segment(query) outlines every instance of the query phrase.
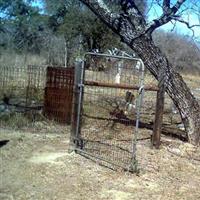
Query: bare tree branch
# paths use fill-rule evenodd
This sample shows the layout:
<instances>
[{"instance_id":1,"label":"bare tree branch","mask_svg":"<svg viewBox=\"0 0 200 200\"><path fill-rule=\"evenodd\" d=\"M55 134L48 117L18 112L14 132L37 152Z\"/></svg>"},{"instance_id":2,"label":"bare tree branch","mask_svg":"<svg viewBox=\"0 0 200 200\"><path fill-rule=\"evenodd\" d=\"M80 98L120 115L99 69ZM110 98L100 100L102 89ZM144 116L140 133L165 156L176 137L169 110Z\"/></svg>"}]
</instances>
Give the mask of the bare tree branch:
<instances>
[{"instance_id":1,"label":"bare tree branch","mask_svg":"<svg viewBox=\"0 0 200 200\"><path fill-rule=\"evenodd\" d=\"M114 31L120 36L122 41L128 45L143 61L145 65L150 71L160 82L165 87L166 91L173 100L179 111L186 130L189 141L194 143L194 144L198 145L200 141L200 107L197 101L192 94L180 75L174 70L173 66L169 63L167 59L158 47L156 47L151 37L148 37L150 33L158 27L172 20L172 17L176 16L178 11L181 6L186 0L177 0L176 4L168 9L168 11L162 15L159 19L153 21L153 23L149 26L145 24L138 24L137 17L132 16L130 21L130 17L127 13L128 9L126 9L118 14L115 14L109 11L105 5L103 0L80 0L85 4L103 21ZM168 5L169 1L165 1L166 5ZM134 6L131 10L135 11ZM145 29L142 28L145 26Z\"/></svg>"},{"instance_id":2,"label":"bare tree branch","mask_svg":"<svg viewBox=\"0 0 200 200\"><path fill-rule=\"evenodd\" d=\"M186 25L188 29L190 29L192 32L192 37L196 36L195 35L195 33L193 29L195 27L200 27L200 24L196 24L190 25L189 22L186 21L180 18L175 16L176 17L172 17L173 21L174 19L176 23L177 21Z\"/></svg>"},{"instance_id":3,"label":"bare tree branch","mask_svg":"<svg viewBox=\"0 0 200 200\"><path fill-rule=\"evenodd\" d=\"M157 28L167 23L171 20L172 20L172 16L173 18L179 9L180 9L181 5L187 0L177 0L176 4L172 7L170 7L170 0L163 0L163 7L162 5L163 10L163 14L157 19L153 20L153 22L152 22L147 26L146 31L146 32L150 34Z\"/></svg>"},{"instance_id":4,"label":"bare tree branch","mask_svg":"<svg viewBox=\"0 0 200 200\"><path fill-rule=\"evenodd\" d=\"M82 2L86 5L87 5L89 9L99 17L100 17L102 21L106 24L115 32L119 31L120 24L121 22L121 18L122 16L120 14L112 12L107 6L104 2L103 0L97 0L93 1L87 0L79 0Z\"/></svg>"},{"instance_id":5,"label":"bare tree branch","mask_svg":"<svg viewBox=\"0 0 200 200\"><path fill-rule=\"evenodd\" d=\"M164 14L165 13L167 13L170 8L170 0L163 0L163 6L162 6Z\"/></svg>"},{"instance_id":6,"label":"bare tree branch","mask_svg":"<svg viewBox=\"0 0 200 200\"><path fill-rule=\"evenodd\" d=\"M154 2L155 1L151 0L151 2L149 2L149 7L147 11L147 15L149 13L153 6Z\"/></svg>"},{"instance_id":7,"label":"bare tree branch","mask_svg":"<svg viewBox=\"0 0 200 200\"><path fill-rule=\"evenodd\" d=\"M194 25L191 26L188 22L181 20L179 15L177 15L177 14L179 10L180 15L183 11L184 10L180 10L180 8L186 0L177 0L175 4L171 6L171 1L169 0L163 0L162 4L160 4L163 10L163 14L159 17L148 24L146 22L143 16L138 9L136 4L135 4L134 0L120 0L121 9L121 13L115 13L109 9L103 0L97 0L93 1L89 0L80 0L85 4L105 22L114 32L118 33L122 32L126 32L128 29L132 33L128 35L131 37L130 40L133 40L142 35L148 35L150 36L153 31L157 28L173 20L178 21L185 24L190 29L194 27ZM96 12L98 9L98 13Z\"/></svg>"},{"instance_id":8,"label":"bare tree branch","mask_svg":"<svg viewBox=\"0 0 200 200\"><path fill-rule=\"evenodd\" d=\"M196 24L190 25L189 22L186 21L180 18L175 16L176 17L172 17L173 20L179 21L179 22L184 24L190 29L194 28L195 27L200 27L200 24Z\"/></svg>"},{"instance_id":9,"label":"bare tree branch","mask_svg":"<svg viewBox=\"0 0 200 200\"><path fill-rule=\"evenodd\" d=\"M120 4L122 8L122 9L125 13L131 15L129 14L134 15L137 17L141 17L142 15L142 14L137 7L134 1L135 0L120 0Z\"/></svg>"},{"instance_id":10,"label":"bare tree branch","mask_svg":"<svg viewBox=\"0 0 200 200\"><path fill-rule=\"evenodd\" d=\"M123 32L125 34L129 36L129 40L133 40L143 34L145 30L146 24L144 17L142 15L135 4L132 4L132 0L131 1L125 0L125 1L130 3L128 3L120 5L124 7L121 13L117 14L110 11L106 5L103 0L97 0L93 1L89 0L79 0L81 1L85 4L99 17L115 32L119 34ZM126 33L128 29L129 33Z\"/></svg>"},{"instance_id":11,"label":"bare tree branch","mask_svg":"<svg viewBox=\"0 0 200 200\"><path fill-rule=\"evenodd\" d=\"M144 29L146 24L145 20L142 14L139 10L134 1L135 0L120 0L120 4L123 12L124 12L124 17L125 17L131 22L134 27L138 27L139 30Z\"/></svg>"}]
</instances>

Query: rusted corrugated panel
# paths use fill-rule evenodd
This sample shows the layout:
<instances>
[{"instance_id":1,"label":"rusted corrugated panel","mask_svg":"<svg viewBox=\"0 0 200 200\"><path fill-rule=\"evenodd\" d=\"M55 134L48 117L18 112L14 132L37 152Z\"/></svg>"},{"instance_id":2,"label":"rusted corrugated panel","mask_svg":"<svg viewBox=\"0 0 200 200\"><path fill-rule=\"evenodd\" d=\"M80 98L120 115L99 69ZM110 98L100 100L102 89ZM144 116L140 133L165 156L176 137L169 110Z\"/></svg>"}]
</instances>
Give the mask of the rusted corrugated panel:
<instances>
[{"instance_id":1,"label":"rusted corrugated panel","mask_svg":"<svg viewBox=\"0 0 200 200\"><path fill-rule=\"evenodd\" d=\"M61 123L68 123L68 125L71 121L71 113L73 94L74 74L74 68L58 68L48 67L47 70L47 79L45 91L44 112L45 115L49 118Z\"/></svg>"}]
</instances>

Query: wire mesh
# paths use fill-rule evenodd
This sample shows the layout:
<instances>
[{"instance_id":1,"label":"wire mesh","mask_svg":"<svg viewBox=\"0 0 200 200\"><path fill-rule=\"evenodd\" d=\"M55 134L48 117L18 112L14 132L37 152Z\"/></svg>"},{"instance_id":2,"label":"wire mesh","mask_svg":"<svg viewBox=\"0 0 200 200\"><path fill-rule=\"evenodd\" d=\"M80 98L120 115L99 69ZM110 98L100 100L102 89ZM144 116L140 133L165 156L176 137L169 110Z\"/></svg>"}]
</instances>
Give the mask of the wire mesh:
<instances>
[{"instance_id":1,"label":"wire mesh","mask_svg":"<svg viewBox=\"0 0 200 200\"><path fill-rule=\"evenodd\" d=\"M45 86L46 68L46 66L35 66L31 65L29 66L23 66L19 67L13 66L1 66L0 69L0 96L1 100L4 95L5 95L17 102L22 102L27 105L28 104L29 105L35 101L39 101L43 99L43 90Z\"/></svg>"},{"instance_id":2,"label":"wire mesh","mask_svg":"<svg viewBox=\"0 0 200 200\"><path fill-rule=\"evenodd\" d=\"M89 155L104 162L109 163L113 166L118 166L129 170L135 160L136 148L133 148L136 135L135 129L137 117L137 104L139 96L139 89L140 89L143 72L142 64L137 63L139 59L132 60L121 57L111 57L95 55L87 55L86 59L84 75L84 96L82 104L81 121L81 129L79 134L78 150L84 154Z\"/></svg>"}]
</instances>

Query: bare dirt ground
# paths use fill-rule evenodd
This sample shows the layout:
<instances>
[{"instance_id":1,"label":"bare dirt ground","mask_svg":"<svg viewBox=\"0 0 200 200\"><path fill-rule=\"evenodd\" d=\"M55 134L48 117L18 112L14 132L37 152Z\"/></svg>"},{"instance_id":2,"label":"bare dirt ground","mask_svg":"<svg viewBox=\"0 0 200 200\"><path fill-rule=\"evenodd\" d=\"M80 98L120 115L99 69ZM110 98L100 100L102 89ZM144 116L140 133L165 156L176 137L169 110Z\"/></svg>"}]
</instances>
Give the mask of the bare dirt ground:
<instances>
[{"instance_id":1,"label":"bare dirt ground","mask_svg":"<svg viewBox=\"0 0 200 200\"><path fill-rule=\"evenodd\" d=\"M103 200L117 200L140 199L153 200L157 199L168 200L196 200L200 199L200 149L179 140L168 138L163 136L160 150L151 149L150 140L143 140L138 145L138 155L140 170L138 175L122 171L114 171L99 165L96 163L77 154L68 152L69 144L69 127L58 126L48 126L38 133L37 129L16 131L0 128L0 141L4 140L8 140L7 144L0 147L0 172L1 176L0 189L0 199L3 200L63 200L84 200L88 199Z\"/></svg>"},{"instance_id":2,"label":"bare dirt ground","mask_svg":"<svg viewBox=\"0 0 200 200\"><path fill-rule=\"evenodd\" d=\"M152 149L150 143L150 139L140 140L137 146L137 156L140 170L139 174L132 174L128 172L111 170L100 165L75 153L69 153L69 138L70 128L66 126L62 126L43 122L37 122L32 126L29 121L24 120L17 115L13 120L6 121L0 125L0 200L88 200L92 199L97 200L128 200L132 199L137 200L196 200L200 199L200 149L176 139L164 136L162 136L162 144L159 150ZM200 81L199 77L186 76L185 79L191 88L194 88L193 92L199 95L199 85ZM149 130L142 129L141 138L149 136ZM19 128L15 130L18 126L23 128ZM15 122L15 126L11 125Z\"/></svg>"}]
</instances>

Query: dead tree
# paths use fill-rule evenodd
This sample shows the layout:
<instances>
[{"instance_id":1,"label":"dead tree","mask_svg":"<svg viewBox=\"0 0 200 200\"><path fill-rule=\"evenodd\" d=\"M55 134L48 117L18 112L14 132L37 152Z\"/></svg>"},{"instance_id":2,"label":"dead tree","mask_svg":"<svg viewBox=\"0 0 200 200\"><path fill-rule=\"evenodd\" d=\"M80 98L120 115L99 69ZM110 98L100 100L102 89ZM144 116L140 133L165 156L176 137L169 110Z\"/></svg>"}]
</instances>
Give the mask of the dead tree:
<instances>
[{"instance_id":1,"label":"dead tree","mask_svg":"<svg viewBox=\"0 0 200 200\"><path fill-rule=\"evenodd\" d=\"M87 6L106 24L116 33L121 37L122 42L126 43L143 61L148 70L149 70L165 89L173 101L179 111L187 133L188 140L194 144L198 145L200 140L200 107L197 101L192 94L190 90L184 81L180 74L175 71L172 64L168 61L166 57L161 51L154 43L151 36L152 32L159 27L177 18L177 13L182 5L186 0L178 0L173 6L171 0L164 0L162 5L163 11L162 15L158 18L149 23L146 22L145 18L139 10L136 5L134 0L120 0L121 10L117 12L113 11L107 6L103 0L80 0Z\"/></svg>"}]
</instances>

